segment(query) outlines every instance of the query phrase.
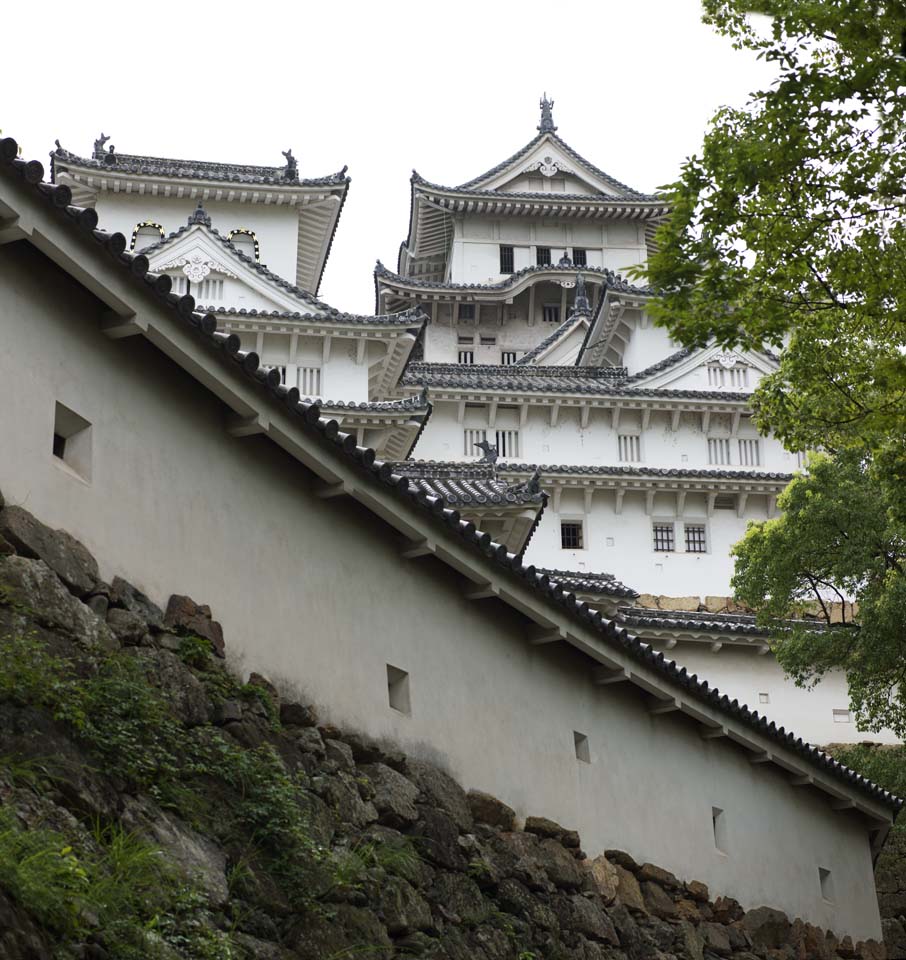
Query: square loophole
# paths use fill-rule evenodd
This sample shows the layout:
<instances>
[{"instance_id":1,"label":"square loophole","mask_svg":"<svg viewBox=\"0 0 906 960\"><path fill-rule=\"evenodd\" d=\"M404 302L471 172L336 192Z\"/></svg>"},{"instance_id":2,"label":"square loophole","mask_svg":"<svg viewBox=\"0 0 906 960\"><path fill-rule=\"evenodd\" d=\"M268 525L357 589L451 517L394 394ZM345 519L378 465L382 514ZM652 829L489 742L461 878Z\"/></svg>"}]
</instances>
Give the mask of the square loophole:
<instances>
[{"instance_id":1,"label":"square loophole","mask_svg":"<svg viewBox=\"0 0 906 960\"><path fill-rule=\"evenodd\" d=\"M55 406L52 445L52 456L64 463L84 481L91 481L92 439L92 427L90 422L65 405L56 401Z\"/></svg>"},{"instance_id":2,"label":"square loophole","mask_svg":"<svg viewBox=\"0 0 906 960\"><path fill-rule=\"evenodd\" d=\"M409 673L387 663L387 678L389 705L393 709L407 715L411 715L410 689L409 682Z\"/></svg>"},{"instance_id":3,"label":"square loophole","mask_svg":"<svg viewBox=\"0 0 906 960\"><path fill-rule=\"evenodd\" d=\"M575 755L578 760L585 763L591 763L589 740L587 736L574 730L574 737Z\"/></svg>"}]
</instances>

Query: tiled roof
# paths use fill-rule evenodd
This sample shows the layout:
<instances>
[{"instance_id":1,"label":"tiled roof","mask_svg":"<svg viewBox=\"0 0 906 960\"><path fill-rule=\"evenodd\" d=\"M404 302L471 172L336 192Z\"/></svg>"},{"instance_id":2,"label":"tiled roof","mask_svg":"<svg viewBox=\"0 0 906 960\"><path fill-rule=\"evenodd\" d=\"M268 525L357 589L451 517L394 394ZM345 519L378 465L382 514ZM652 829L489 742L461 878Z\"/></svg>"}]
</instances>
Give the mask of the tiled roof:
<instances>
[{"instance_id":1,"label":"tiled roof","mask_svg":"<svg viewBox=\"0 0 906 960\"><path fill-rule=\"evenodd\" d=\"M478 507L504 505L518 506L543 504L546 496L538 486L521 483L511 484L497 477L492 464L448 464L432 461L407 461L395 464L394 468L402 475L407 476L416 488L440 497L448 504Z\"/></svg>"},{"instance_id":2,"label":"tiled roof","mask_svg":"<svg viewBox=\"0 0 906 960\"><path fill-rule=\"evenodd\" d=\"M274 167L246 165L206 161L184 160L117 153L104 155L103 159L82 157L58 146L51 154L52 161L62 161L83 167L115 172L161 176L185 179L219 180L247 184L267 184L277 186L297 186L308 187L345 185L349 183L345 166L341 171L319 178L299 179L297 174L291 178L286 176L287 166Z\"/></svg>"},{"instance_id":3,"label":"tiled roof","mask_svg":"<svg viewBox=\"0 0 906 960\"><path fill-rule=\"evenodd\" d=\"M604 573L590 573L582 571L572 571L544 568L539 568L539 572L546 575L566 589L581 593L596 593L616 597L635 598L639 596L638 592L627 586L610 574Z\"/></svg>"},{"instance_id":4,"label":"tiled roof","mask_svg":"<svg viewBox=\"0 0 906 960\"><path fill-rule=\"evenodd\" d=\"M378 315L366 315L352 314L329 307L322 313L315 314L272 310L271 311L232 307L228 308L213 306L206 307L199 305L198 309L215 314L225 319L240 317L297 321L340 323L347 323L352 325L399 326L420 329L427 316L417 308L411 308L398 313Z\"/></svg>"},{"instance_id":5,"label":"tiled roof","mask_svg":"<svg viewBox=\"0 0 906 960\"><path fill-rule=\"evenodd\" d=\"M596 611L515 555L461 517L457 510L446 508L440 498L412 486L411 481L395 472L391 464L376 460L374 450L357 446L353 437L340 431L336 420L321 418L319 405L299 402L297 389L282 386L274 369L260 368L258 355L241 351L238 337L217 332L215 317L196 312L193 297L171 294L169 277L148 273L147 257L125 253L126 239L122 234L98 230L96 211L72 206L69 187L43 183L44 168L39 162L19 159L17 142L10 137L0 139L0 175L20 179L34 187L33 199L55 209L64 223L84 236L84 241L106 251L119 268L195 335L234 375L245 375L272 404L295 415L300 430L319 438L324 447L334 449L369 483L384 489L432 519L427 521L468 544L474 553L497 565L500 577L521 581L557 608L560 615L596 632L603 643L659 674L664 682L684 690L685 694L801 758L818 770L897 813L905 802L741 703L715 689Z\"/></svg>"},{"instance_id":6,"label":"tiled roof","mask_svg":"<svg viewBox=\"0 0 906 960\"><path fill-rule=\"evenodd\" d=\"M625 197L646 201L663 199L659 195L645 194L635 190L622 183L588 161L583 157L556 134L541 132L521 149L505 160L481 175L452 189L467 190L495 176L528 154L547 136L567 155L586 170L610 185ZM550 198L550 193L543 195Z\"/></svg>"},{"instance_id":7,"label":"tiled roof","mask_svg":"<svg viewBox=\"0 0 906 960\"><path fill-rule=\"evenodd\" d=\"M633 379L626 376L625 367L598 367L510 365L455 364L412 362L399 382L403 385L424 385L436 388L457 388L494 391L584 394L620 397L658 397L729 402L750 401L751 393L732 393L713 390L681 390L654 387L640 388L631 386Z\"/></svg>"},{"instance_id":8,"label":"tiled roof","mask_svg":"<svg viewBox=\"0 0 906 960\"><path fill-rule=\"evenodd\" d=\"M766 637L771 635L772 631L759 625L754 614L719 614L702 611L681 611L631 607L620 611L618 617L623 623L634 628L688 629L704 632L732 633ZM821 620L788 621L815 630L826 630L826 626Z\"/></svg>"},{"instance_id":9,"label":"tiled roof","mask_svg":"<svg viewBox=\"0 0 906 960\"><path fill-rule=\"evenodd\" d=\"M560 272L573 276L578 269L573 265L561 266L557 264L529 266L513 273L503 280L496 283L484 284L471 284L421 280L400 275L390 270L378 259L374 272L376 278L383 278L403 285L429 289L442 289L454 291L465 290L504 290L512 286L522 277L537 273ZM609 269L591 266L581 267L581 272L601 279L602 284L612 290L646 297L652 295L651 288L634 286Z\"/></svg>"},{"instance_id":10,"label":"tiled roof","mask_svg":"<svg viewBox=\"0 0 906 960\"><path fill-rule=\"evenodd\" d=\"M627 383L634 382L645 379L655 374L671 367L677 364L695 352L695 348L684 348L675 352L650 366L627 377Z\"/></svg>"},{"instance_id":11,"label":"tiled roof","mask_svg":"<svg viewBox=\"0 0 906 960\"><path fill-rule=\"evenodd\" d=\"M588 314L578 313L573 313L549 335L533 348L520 357L512 366L522 366L531 365L534 359L555 343L582 320L587 318Z\"/></svg>"},{"instance_id":12,"label":"tiled roof","mask_svg":"<svg viewBox=\"0 0 906 960\"><path fill-rule=\"evenodd\" d=\"M663 468L636 466L621 464L611 466L599 465L544 464L540 465L510 462L497 462L498 470L507 473L531 473L538 469L544 475L556 474L563 475L582 475L589 474L634 476L641 477L666 477L788 482L793 479L793 474L786 473L704 468Z\"/></svg>"}]
</instances>

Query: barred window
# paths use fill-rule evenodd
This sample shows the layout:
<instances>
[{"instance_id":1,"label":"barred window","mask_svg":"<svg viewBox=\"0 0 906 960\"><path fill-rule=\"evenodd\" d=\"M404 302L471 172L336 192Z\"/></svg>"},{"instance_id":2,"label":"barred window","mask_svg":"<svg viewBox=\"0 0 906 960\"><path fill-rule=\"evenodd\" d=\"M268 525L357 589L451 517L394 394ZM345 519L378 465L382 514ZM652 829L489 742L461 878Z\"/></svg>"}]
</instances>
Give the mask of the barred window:
<instances>
[{"instance_id":1,"label":"barred window","mask_svg":"<svg viewBox=\"0 0 906 960\"><path fill-rule=\"evenodd\" d=\"M731 461L730 458L730 442L729 438L708 438L708 463L711 465L729 465Z\"/></svg>"},{"instance_id":2,"label":"barred window","mask_svg":"<svg viewBox=\"0 0 906 960\"><path fill-rule=\"evenodd\" d=\"M514 272L514 249L512 245L500 245L499 249L500 265L500 273L510 274Z\"/></svg>"},{"instance_id":3,"label":"barred window","mask_svg":"<svg viewBox=\"0 0 906 960\"><path fill-rule=\"evenodd\" d=\"M582 248L573 248L572 257L573 264L577 267L582 267L587 266L587 256L586 249Z\"/></svg>"},{"instance_id":4,"label":"barred window","mask_svg":"<svg viewBox=\"0 0 906 960\"><path fill-rule=\"evenodd\" d=\"M460 303L458 306L458 319L463 320L475 320L475 305L473 304Z\"/></svg>"},{"instance_id":5,"label":"barred window","mask_svg":"<svg viewBox=\"0 0 906 960\"><path fill-rule=\"evenodd\" d=\"M496 336L480 336L480 344L484 346L496 345Z\"/></svg>"},{"instance_id":6,"label":"barred window","mask_svg":"<svg viewBox=\"0 0 906 960\"><path fill-rule=\"evenodd\" d=\"M640 446L640 435L619 435L618 440L619 460L622 462L637 462L641 461Z\"/></svg>"},{"instance_id":7,"label":"barred window","mask_svg":"<svg viewBox=\"0 0 906 960\"><path fill-rule=\"evenodd\" d=\"M460 350L458 353L458 363L463 364L470 365L474 363L474 350Z\"/></svg>"},{"instance_id":8,"label":"barred window","mask_svg":"<svg viewBox=\"0 0 906 960\"><path fill-rule=\"evenodd\" d=\"M539 247L536 248L536 264L539 266L551 265L551 249L548 247Z\"/></svg>"},{"instance_id":9,"label":"barred window","mask_svg":"<svg viewBox=\"0 0 906 960\"><path fill-rule=\"evenodd\" d=\"M675 550L674 539L674 529L673 524L654 524L653 531L654 550L660 552L668 552Z\"/></svg>"},{"instance_id":10,"label":"barred window","mask_svg":"<svg viewBox=\"0 0 906 960\"><path fill-rule=\"evenodd\" d=\"M503 459L519 457L519 430L497 430L495 440L499 456Z\"/></svg>"},{"instance_id":11,"label":"barred window","mask_svg":"<svg viewBox=\"0 0 906 960\"><path fill-rule=\"evenodd\" d=\"M581 521L561 521L561 549L583 549L583 525Z\"/></svg>"},{"instance_id":12,"label":"barred window","mask_svg":"<svg viewBox=\"0 0 906 960\"><path fill-rule=\"evenodd\" d=\"M685 546L686 552L695 553L703 553L707 551L706 534L706 530L704 524L685 524L684 528L685 534Z\"/></svg>"},{"instance_id":13,"label":"barred window","mask_svg":"<svg viewBox=\"0 0 906 960\"><path fill-rule=\"evenodd\" d=\"M321 395L321 369L318 367L299 367L297 370L297 386L302 397L317 397Z\"/></svg>"},{"instance_id":14,"label":"barred window","mask_svg":"<svg viewBox=\"0 0 906 960\"><path fill-rule=\"evenodd\" d=\"M467 346L471 346L474 342L474 334L469 334L467 335L458 335L457 340L458 345Z\"/></svg>"},{"instance_id":15,"label":"barred window","mask_svg":"<svg viewBox=\"0 0 906 960\"><path fill-rule=\"evenodd\" d=\"M557 324L560 320L560 304L543 304L543 321L549 323Z\"/></svg>"},{"instance_id":16,"label":"barred window","mask_svg":"<svg viewBox=\"0 0 906 960\"><path fill-rule=\"evenodd\" d=\"M760 466L760 444L758 439L741 439L738 441L739 453L739 464L743 466Z\"/></svg>"},{"instance_id":17,"label":"barred window","mask_svg":"<svg viewBox=\"0 0 906 960\"><path fill-rule=\"evenodd\" d=\"M727 368L717 364L712 364L707 367L709 386L721 388L727 387L733 389L744 389L748 387L748 366L738 365Z\"/></svg>"},{"instance_id":18,"label":"barred window","mask_svg":"<svg viewBox=\"0 0 906 960\"><path fill-rule=\"evenodd\" d=\"M464 431L464 439L463 452L465 456L476 458L483 456L481 452L474 444L486 440L487 434L485 429L466 428Z\"/></svg>"},{"instance_id":19,"label":"barred window","mask_svg":"<svg viewBox=\"0 0 906 960\"><path fill-rule=\"evenodd\" d=\"M502 351L501 356L501 363L505 365L514 364L518 358L516 351Z\"/></svg>"}]
</instances>

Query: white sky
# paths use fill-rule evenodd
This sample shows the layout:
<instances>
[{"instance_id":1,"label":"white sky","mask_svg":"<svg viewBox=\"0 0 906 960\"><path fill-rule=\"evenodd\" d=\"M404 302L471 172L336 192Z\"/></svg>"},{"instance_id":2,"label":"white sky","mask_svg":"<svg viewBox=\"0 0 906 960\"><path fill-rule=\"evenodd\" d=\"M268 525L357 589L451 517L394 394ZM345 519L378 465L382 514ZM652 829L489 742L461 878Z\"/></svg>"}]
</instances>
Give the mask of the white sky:
<instances>
[{"instance_id":1,"label":"white sky","mask_svg":"<svg viewBox=\"0 0 906 960\"><path fill-rule=\"evenodd\" d=\"M3 58L8 82L0 110L0 129L19 140L25 157L45 161L56 137L68 149L87 156L102 129L119 151L183 158L282 165L281 150L292 147L302 177L325 175L348 164L352 182L321 288L321 297L342 310L372 313L374 306L372 271L376 258L395 270L398 248L408 226L410 170L442 184L463 183L511 155L535 135L542 91L553 97L559 135L597 166L636 189L649 191L677 177L681 160L698 149L708 119L721 104L742 105L749 91L770 82L771 70L700 23L699 0L615 0L573 6L527 0L517 4L458 2L308 3L189 0L149 4L65 3L49 0L38 17L29 4L7 3Z\"/></svg>"}]
</instances>

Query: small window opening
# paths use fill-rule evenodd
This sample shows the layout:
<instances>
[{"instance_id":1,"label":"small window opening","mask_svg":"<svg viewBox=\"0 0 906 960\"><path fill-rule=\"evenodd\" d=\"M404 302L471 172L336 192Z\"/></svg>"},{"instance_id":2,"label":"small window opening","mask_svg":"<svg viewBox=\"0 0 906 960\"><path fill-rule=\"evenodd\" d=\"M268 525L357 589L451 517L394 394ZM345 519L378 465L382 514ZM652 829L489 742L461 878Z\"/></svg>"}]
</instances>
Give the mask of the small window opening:
<instances>
[{"instance_id":1,"label":"small window opening","mask_svg":"<svg viewBox=\"0 0 906 960\"><path fill-rule=\"evenodd\" d=\"M579 267L587 266L587 253L585 248L573 248L573 254L572 259L574 266Z\"/></svg>"},{"instance_id":2,"label":"small window opening","mask_svg":"<svg viewBox=\"0 0 906 960\"><path fill-rule=\"evenodd\" d=\"M55 404L52 449L53 456L63 462L84 480L91 481L91 424L72 410L60 403Z\"/></svg>"},{"instance_id":3,"label":"small window opening","mask_svg":"<svg viewBox=\"0 0 906 960\"><path fill-rule=\"evenodd\" d=\"M462 303L458 305L458 320L475 320L475 304L468 304Z\"/></svg>"},{"instance_id":4,"label":"small window opening","mask_svg":"<svg viewBox=\"0 0 906 960\"><path fill-rule=\"evenodd\" d=\"M824 900L832 903L834 899L833 880L831 870L819 866L818 871L821 894Z\"/></svg>"},{"instance_id":5,"label":"small window opening","mask_svg":"<svg viewBox=\"0 0 906 960\"><path fill-rule=\"evenodd\" d=\"M769 693L765 692L760 692L758 695L759 699L759 703L766 704L770 703L770 697Z\"/></svg>"},{"instance_id":6,"label":"small window opening","mask_svg":"<svg viewBox=\"0 0 906 960\"><path fill-rule=\"evenodd\" d=\"M574 731L574 737L575 753L577 760L586 763L591 763L588 737L580 732Z\"/></svg>"},{"instance_id":7,"label":"small window opening","mask_svg":"<svg viewBox=\"0 0 906 960\"><path fill-rule=\"evenodd\" d=\"M480 344L484 346L490 346L496 344L496 336L480 336Z\"/></svg>"},{"instance_id":8,"label":"small window opening","mask_svg":"<svg viewBox=\"0 0 906 960\"><path fill-rule=\"evenodd\" d=\"M536 264L540 266L551 265L551 249L548 247L539 247L536 248Z\"/></svg>"},{"instance_id":9,"label":"small window opening","mask_svg":"<svg viewBox=\"0 0 906 960\"><path fill-rule=\"evenodd\" d=\"M565 521L561 523L561 549L583 549L583 526L581 522L575 521Z\"/></svg>"},{"instance_id":10,"label":"small window opening","mask_svg":"<svg viewBox=\"0 0 906 960\"><path fill-rule=\"evenodd\" d=\"M704 524L684 524L686 552L693 553L703 553L707 552L706 530Z\"/></svg>"},{"instance_id":11,"label":"small window opening","mask_svg":"<svg viewBox=\"0 0 906 960\"><path fill-rule=\"evenodd\" d=\"M543 305L542 317L544 323L556 324L560 322L560 305L558 304L547 303Z\"/></svg>"},{"instance_id":12,"label":"small window opening","mask_svg":"<svg viewBox=\"0 0 906 960\"><path fill-rule=\"evenodd\" d=\"M714 841L716 849L722 853L727 853L726 822L726 816L722 808L712 807L712 825Z\"/></svg>"},{"instance_id":13,"label":"small window opening","mask_svg":"<svg viewBox=\"0 0 906 960\"><path fill-rule=\"evenodd\" d=\"M512 245L502 245L499 247L500 261L500 273L505 274L510 274L514 272L514 250Z\"/></svg>"},{"instance_id":14,"label":"small window opening","mask_svg":"<svg viewBox=\"0 0 906 960\"><path fill-rule=\"evenodd\" d=\"M654 550L660 552L670 552L675 549L674 538L674 528L673 524L653 524L653 531Z\"/></svg>"},{"instance_id":15,"label":"small window opening","mask_svg":"<svg viewBox=\"0 0 906 960\"><path fill-rule=\"evenodd\" d=\"M458 353L458 362L461 364L470 365L474 364L474 351L470 350L460 350Z\"/></svg>"},{"instance_id":16,"label":"small window opening","mask_svg":"<svg viewBox=\"0 0 906 960\"><path fill-rule=\"evenodd\" d=\"M387 676L389 704L391 708L407 715L411 714L409 679L409 673L387 663Z\"/></svg>"},{"instance_id":17,"label":"small window opening","mask_svg":"<svg viewBox=\"0 0 906 960\"><path fill-rule=\"evenodd\" d=\"M518 358L516 351L502 351L501 356L501 360L502 364L507 365L514 364Z\"/></svg>"},{"instance_id":18,"label":"small window opening","mask_svg":"<svg viewBox=\"0 0 906 960\"><path fill-rule=\"evenodd\" d=\"M838 723L851 723L851 714L849 709L833 709L833 722Z\"/></svg>"}]
</instances>

